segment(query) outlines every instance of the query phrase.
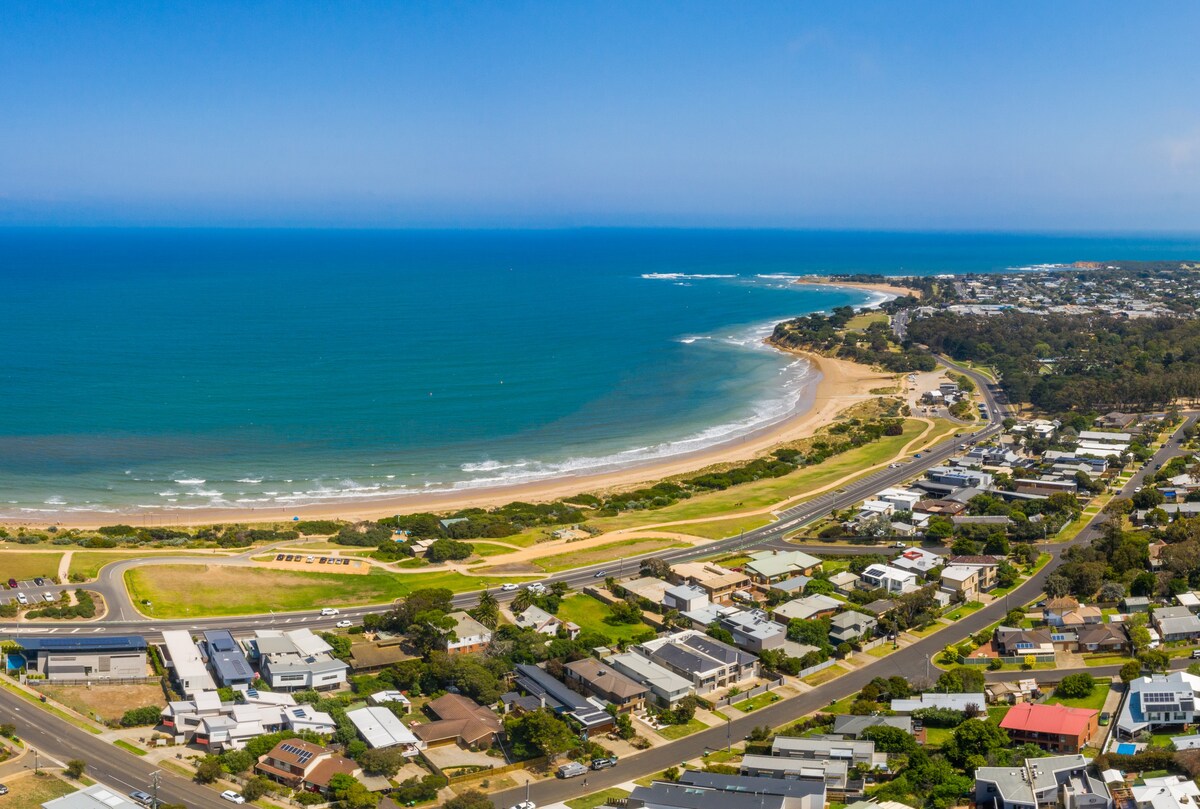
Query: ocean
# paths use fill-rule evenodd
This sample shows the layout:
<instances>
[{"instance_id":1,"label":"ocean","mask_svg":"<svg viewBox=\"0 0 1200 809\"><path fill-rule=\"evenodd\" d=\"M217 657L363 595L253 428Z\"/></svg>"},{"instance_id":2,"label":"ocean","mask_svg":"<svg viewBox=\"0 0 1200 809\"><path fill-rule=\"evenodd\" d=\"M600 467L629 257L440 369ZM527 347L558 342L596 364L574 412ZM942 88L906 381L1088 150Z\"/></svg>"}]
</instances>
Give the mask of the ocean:
<instances>
[{"instance_id":1,"label":"ocean","mask_svg":"<svg viewBox=\"0 0 1200 809\"><path fill-rule=\"evenodd\" d=\"M0 380L0 516L43 520L65 513L174 513L203 508L277 508L499 485L619 468L732 440L790 415L805 405L815 377L809 364L762 345L774 322L803 313L879 301L875 292L795 285L788 276L813 273L925 274L988 271L1074 260L1197 258L1200 240L948 234L647 230L481 231L132 230L0 229Z\"/></svg>"}]
</instances>

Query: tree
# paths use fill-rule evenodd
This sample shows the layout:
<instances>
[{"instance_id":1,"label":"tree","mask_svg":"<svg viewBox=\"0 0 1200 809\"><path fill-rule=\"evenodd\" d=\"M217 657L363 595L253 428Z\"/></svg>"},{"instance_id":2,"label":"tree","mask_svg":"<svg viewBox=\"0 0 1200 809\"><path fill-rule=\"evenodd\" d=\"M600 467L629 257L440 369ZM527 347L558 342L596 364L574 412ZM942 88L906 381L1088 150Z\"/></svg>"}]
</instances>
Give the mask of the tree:
<instances>
[{"instance_id":1,"label":"tree","mask_svg":"<svg viewBox=\"0 0 1200 809\"><path fill-rule=\"evenodd\" d=\"M79 780L83 775L86 768L86 762L78 759L69 760L65 769L65 774L73 780Z\"/></svg>"},{"instance_id":2,"label":"tree","mask_svg":"<svg viewBox=\"0 0 1200 809\"><path fill-rule=\"evenodd\" d=\"M1119 675L1122 682L1127 684L1133 680L1141 677L1141 664L1136 661L1129 661L1122 665Z\"/></svg>"},{"instance_id":3,"label":"tree","mask_svg":"<svg viewBox=\"0 0 1200 809\"><path fill-rule=\"evenodd\" d=\"M130 727L154 725L158 724L161 717L162 709L156 706L145 706L138 708L130 709L123 714L120 723L123 727Z\"/></svg>"},{"instance_id":4,"label":"tree","mask_svg":"<svg viewBox=\"0 0 1200 809\"><path fill-rule=\"evenodd\" d=\"M473 552L473 548L469 543L457 541L452 539L436 539L426 552L426 559L433 563L439 563L450 560L459 560L468 558Z\"/></svg>"},{"instance_id":5,"label":"tree","mask_svg":"<svg viewBox=\"0 0 1200 809\"><path fill-rule=\"evenodd\" d=\"M262 776L256 776L248 780L243 787L241 794L248 801L254 801L262 797L268 793L273 789L273 785L270 780Z\"/></svg>"},{"instance_id":6,"label":"tree","mask_svg":"<svg viewBox=\"0 0 1200 809\"><path fill-rule=\"evenodd\" d=\"M972 757L979 756L985 759L990 753L1009 747L1010 741L1007 732L990 722L980 719L967 719L954 730L950 743L942 749L948 760L964 768Z\"/></svg>"},{"instance_id":7,"label":"tree","mask_svg":"<svg viewBox=\"0 0 1200 809\"><path fill-rule=\"evenodd\" d=\"M578 740L567 724L546 708L504 720L504 724L514 751L519 758L531 758L541 754L552 762L559 756L577 746Z\"/></svg>"},{"instance_id":8,"label":"tree","mask_svg":"<svg viewBox=\"0 0 1200 809\"><path fill-rule=\"evenodd\" d=\"M1095 681L1091 674L1084 673L1066 675L1059 684L1056 690L1058 695L1065 698L1076 699L1089 696L1095 688Z\"/></svg>"},{"instance_id":9,"label":"tree","mask_svg":"<svg viewBox=\"0 0 1200 809\"><path fill-rule=\"evenodd\" d=\"M1140 654L1144 650L1148 649L1151 642L1151 637L1147 626L1148 618L1145 613L1133 613L1126 625L1127 633L1130 639L1135 656Z\"/></svg>"},{"instance_id":10,"label":"tree","mask_svg":"<svg viewBox=\"0 0 1200 809\"><path fill-rule=\"evenodd\" d=\"M480 595L477 606L470 610L468 614L473 618L486 627L493 629L498 625L500 617L499 605L497 599L486 588Z\"/></svg>"},{"instance_id":11,"label":"tree","mask_svg":"<svg viewBox=\"0 0 1200 809\"><path fill-rule=\"evenodd\" d=\"M610 606L610 614L605 620L610 623L619 624L636 624L641 622L642 618L642 609L638 604L631 600L622 600Z\"/></svg>"},{"instance_id":12,"label":"tree","mask_svg":"<svg viewBox=\"0 0 1200 809\"><path fill-rule=\"evenodd\" d=\"M366 788L363 784L353 777L344 773L338 773L331 777L329 783L329 789L332 796L344 809L374 809L378 801L377 797Z\"/></svg>"},{"instance_id":13,"label":"tree","mask_svg":"<svg viewBox=\"0 0 1200 809\"><path fill-rule=\"evenodd\" d=\"M912 735L899 728L887 725L877 725L865 729L862 733L862 738L874 741L877 750L888 754L910 753L916 749L918 745Z\"/></svg>"},{"instance_id":14,"label":"tree","mask_svg":"<svg viewBox=\"0 0 1200 809\"><path fill-rule=\"evenodd\" d=\"M518 614L522 613L534 604L534 598L532 593L527 589L521 589L514 598L510 606L513 613Z\"/></svg>"},{"instance_id":15,"label":"tree","mask_svg":"<svg viewBox=\"0 0 1200 809\"><path fill-rule=\"evenodd\" d=\"M1131 498L1133 506L1138 509L1151 509L1160 505L1165 501L1165 497L1161 491L1150 487L1146 487L1135 493Z\"/></svg>"},{"instance_id":16,"label":"tree","mask_svg":"<svg viewBox=\"0 0 1200 809\"><path fill-rule=\"evenodd\" d=\"M490 798L485 794L476 790L468 790L453 798L443 803L443 809L493 809L493 804Z\"/></svg>"},{"instance_id":17,"label":"tree","mask_svg":"<svg viewBox=\"0 0 1200 809\"><path fill-rule=\"evenodd\" d=\"M385 615L384 628L398 632L405 632L419 614L429 611L448 613L454 610L452 602L453 592L446 588L427 588L413 591L408 597Z\"/></svg>"},{"instance_id":18,"label":"tree","mask_svg":"<svg viewBox=\"0 0 1200 809\"><path fill-rule=\"evenodd\" d=\"M195 780L202 784L208 784L213 783L222 776L224 770L218 757L214 755L207 755L197 764Z\"/></svg>"},{"instance_id":19,"label":"tree","mask_svg":"<svg viewBox=\"0 0 1200 809\"><path fill-rule=\"evenodd\" d=\"M397 774L404 763L404 759L397 747L370 749L361 754L357 760L367 774L374 775L382 775L390 778Z\"/></svg>"},{"instance_id":20,"label":"tree","mask_svg":"<svg viewBox=\"0 0 1200 809\"><path fill-rule=\"evenodd\" d=\"M1139 660L1144 667L1152 671L1166 672L1170 663L1170 657L1168 653L1161 649L1150 649L1139 655Z\"/></svg>"},{"instance_id":21,"label":"tree","mask_svg":"<svg viewBox=\"0 0 1200 809\"><path fill-rule=\"evenodd\" d=\"M644 575L665 580L669 578L670 574L670 563L659 557L651 557L643 561L641 565L641 573Z\"/></svg>"},{"instance_id":22,"label":"tree","mask_svg":"<svg viewBox=\"0 0 1200 809\"><path fill-rule=\"evenodd\" d=\"M448 641L455 639L454 629L457 623L443 612L429 610L418 614L409 625L407 629L407 634L415 648L425 654L437 649L443 649Z\"/></svg>"}]
</instances>

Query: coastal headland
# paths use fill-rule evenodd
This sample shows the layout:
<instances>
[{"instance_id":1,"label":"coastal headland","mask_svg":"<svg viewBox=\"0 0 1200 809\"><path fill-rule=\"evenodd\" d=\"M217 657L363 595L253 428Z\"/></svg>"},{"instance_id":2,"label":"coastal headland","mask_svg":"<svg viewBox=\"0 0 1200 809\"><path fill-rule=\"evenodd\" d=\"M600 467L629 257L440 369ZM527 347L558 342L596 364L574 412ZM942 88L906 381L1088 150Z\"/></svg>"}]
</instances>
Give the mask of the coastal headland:
<instances>
[{"instance_id":1,"label":"coastal headland","mask_svg":"<svg viewBox=\"0 0 1200 809\"><path fill-rule=\"evenodd\" d=\"M908 295L918 299L922 297L922 290L914 288L883 283L856 282L841 280L834 280L826 276L804 276L795 280L795 284L828 286L859 289L888 294L893 296Z\"/></svg>"}]
</instances>

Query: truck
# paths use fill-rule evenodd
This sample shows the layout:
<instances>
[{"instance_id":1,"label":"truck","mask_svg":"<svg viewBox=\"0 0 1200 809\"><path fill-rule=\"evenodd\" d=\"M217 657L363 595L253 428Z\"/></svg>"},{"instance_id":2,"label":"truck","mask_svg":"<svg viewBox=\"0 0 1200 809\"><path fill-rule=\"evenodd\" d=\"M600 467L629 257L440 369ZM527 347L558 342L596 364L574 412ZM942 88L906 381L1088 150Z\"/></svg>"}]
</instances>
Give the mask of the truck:
<instances>
[{"instance_id":1,"label":"truck","mask_svg":"<svg viewBox=\"0 0 1200 809\"><path fill-rule=\"evenodd\" d=\"M577 762L570 762L557 767L556 774L557 778L565 779L585 775L588 771L586 767Z\"/></svg>"}]
</instances>

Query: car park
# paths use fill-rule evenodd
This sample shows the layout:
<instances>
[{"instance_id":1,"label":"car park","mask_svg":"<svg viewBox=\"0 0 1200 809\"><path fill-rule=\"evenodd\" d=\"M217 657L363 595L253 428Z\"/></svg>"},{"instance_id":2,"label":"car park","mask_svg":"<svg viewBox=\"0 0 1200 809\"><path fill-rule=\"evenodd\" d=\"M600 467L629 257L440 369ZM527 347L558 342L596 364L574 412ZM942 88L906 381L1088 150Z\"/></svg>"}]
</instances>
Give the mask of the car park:
<instances>
[{"instance_id":1,"label":"car park","mask_svg":"<svg viewBox=\"0 0 1200 809\"><path fill-rule=\"evenodd\" d=\"M235 791L233 790L226 790L221 793L221 797L226 800L236 804L243 804L246 802L245 798Z\"/></svg>"}]
</instances>

